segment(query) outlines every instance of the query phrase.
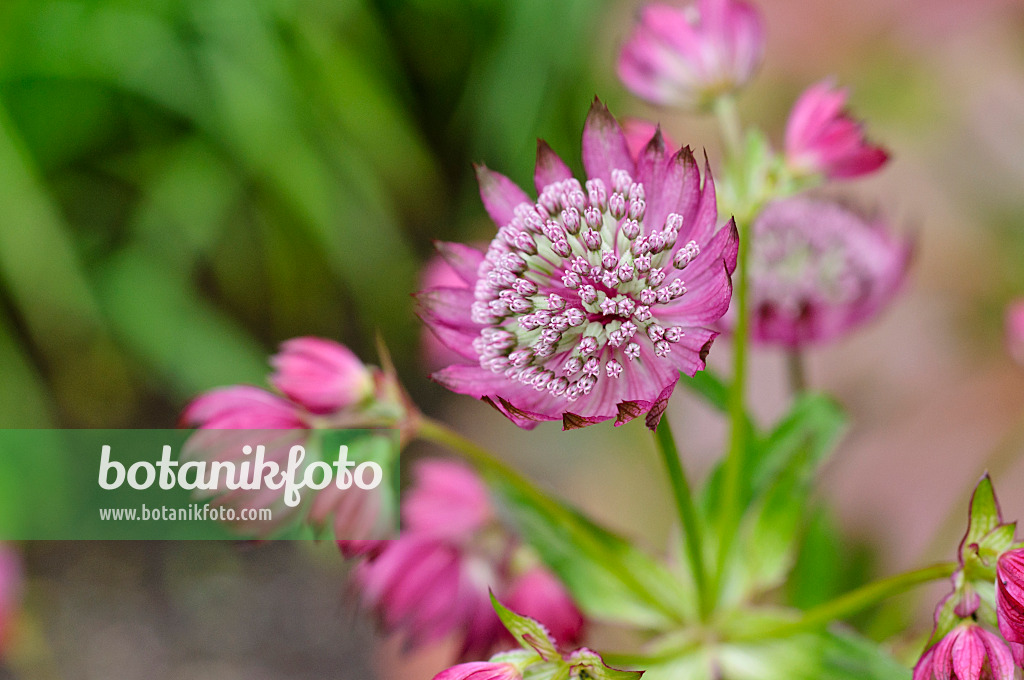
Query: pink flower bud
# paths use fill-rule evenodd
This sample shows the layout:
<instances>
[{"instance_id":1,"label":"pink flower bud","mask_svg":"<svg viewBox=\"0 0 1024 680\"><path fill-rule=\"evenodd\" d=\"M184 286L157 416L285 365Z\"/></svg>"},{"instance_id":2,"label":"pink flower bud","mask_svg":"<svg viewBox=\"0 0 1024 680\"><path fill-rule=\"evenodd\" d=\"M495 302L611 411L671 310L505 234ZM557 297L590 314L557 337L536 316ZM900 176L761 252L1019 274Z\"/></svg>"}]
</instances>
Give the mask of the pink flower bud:
<instances>
[{"instance_id":1,"label":"pink flower bud","mask_svg":"<svg viewBox=\"0 0 1024 680\"><path fill-rule=\"evenodd\" d=\"M785 140L786 160L790 167L798 172L813 174L820 173L832 179L850 178L871 173L881 167L888 159L887 151L866 141L861 124L850 117L844 109L847 99L847 90L833 88L827 81L808 88L795 103L787 125Z\"/></svg>"},{"instance_id":2,"label":"pink flower bud","mask_svg":"<svg viewBox=\"0 0 1024 680\"><path fill-rule=\"evenodd\" d=\"M764 48L764 37L761 17L754 7L739 0L699 0L694 5L683 8L657 3L648 4L641 11L639 20L621 52L618 63L618 73L628 90L652 103L694 109L707 109L718 96L737 90L749 80L761 61Z\"/></svg>"},{"instance_id":3,"label":"pink flower bud","mask_svg":"<svg viewBox=\"0 0 1024 680\"><path fill-rule=\"evenodd\" d=\"M433 680L521 680L523 676L514 665L507 663L471 662L452 667L436 675Z\"/></svg>"},{"instance_id":4,"label":"pink flower bud","mask_svg":"<svg viewBox=\"0 0 1024 680\"><path fill-rule=\"evenodd\" d=\"M257 387L241 385L215 389L200 395L187 406L182 416L183 425L208 429L260 429L264 430L281 429L303 429L307 427L293 404Z\"/></svg>"},{"instance_id":5,"label":"pink flower bud","mask_svg":"<svg viewBox=\"0 0 1024 680\"><path fill-rule=\"evenodd\" d=\"M576 646L582 635L584 620L582 615L559 580L544 567L537 566L524 573L511 585L511 589L504 599L504 604L516 613L541 621L559 645Z\"/></svg>"},{"instance_id":6,"label":"pink flower bud","mask_svg":"<svg viewBox=\"0 0 1024 680\"><path fill-rule=\"evenodd\" d=\"M1016 549L1004 553L998 558L997 565L996 592L997 600L997 617L1000 630L1007 641L1018 644L1024 643L1024 549Z\"/></svg>"},{"instance_id":7,"label":"pink flower bud","mask_svg":"<svg viewBox=\"0 0 1024 680\"><path fill-rule=\"evenodd\" d=\"M357 404L372 395L374 383L371 372L349 349L333 341L312 337L303 337L289 340L283 343L281 351L270 360L275 372L269 381L290 398L314 413L321 414L333 413Z\"/></svg>"}]
</instances>

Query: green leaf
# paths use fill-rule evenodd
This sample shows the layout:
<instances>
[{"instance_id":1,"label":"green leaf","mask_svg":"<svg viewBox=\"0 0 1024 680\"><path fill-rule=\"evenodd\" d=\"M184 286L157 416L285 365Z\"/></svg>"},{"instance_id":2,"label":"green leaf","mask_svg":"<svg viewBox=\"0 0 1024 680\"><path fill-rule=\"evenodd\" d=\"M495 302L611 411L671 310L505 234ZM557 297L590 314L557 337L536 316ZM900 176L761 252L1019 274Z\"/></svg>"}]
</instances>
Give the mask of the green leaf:
<instances>
[{"instance_id":1,"label":"green leaf","mask_svg":"<svg viewBox=\"0 0 1024 680\"><path fill-rule=\"evenodd\" d=\"M533 650L545 661L550 661L561 658L546 628L533 619L516 613L503 606L492 591L490 597L492 605L503 625L525 650Z\"/></svg>"},{"instance_id":2,"label":"green leaf","mask_svg":"<svg viewBox=\"0 0 1024 680\"><path fill-rule=\"evenodd\" d=\"M553 500L542 502L495 476L491 482L503 500L524 539L537 550L543 560L562 580L586 615L594 619L624 623L644 628L664 628L682 619L696 615L696 598L692 583L683 583L664 566L626 540L600 527L570 507Z\"/></svg>"},{"instance_id":3,"label":"green leaf","mask_svg":"<svg viewBox=\"0 0 1024 680\"><path fill-rule=\"evenodd\" d=\"M810 475L831 453L847 427L847 418L836 402L825 394L807 393L798 398L789 412L759 445L758 455L753 461L750 477L751 487L755 491L768 483L798 458L804 474Z\"/></svg>"},{"instance_id":4,"label":"green leaf","mask_svg":"<svg viewBox=\"0 0 1024 680\"><path fill-rule=\"evenodd\" d=\"M971 498L968 524L968 528L960 546L961 559L966 559L976 550L972 546L980 544L983 538L1002 523L1001 513L989 475L985 474L979 482Z\"/></svg>"},{"instance_id":5,"label":"green leaf","mask_svg":"<svg viewBox=\"0 0 1024 680\"><path fill-rule=\"evenodd\" d=\"M573 653L567 660L575 672L581 680L637 680L643 675L643 671L626 671L614 669L607 666L598 654L588 649L584 648Z\"/></svg>"}]
</instances>

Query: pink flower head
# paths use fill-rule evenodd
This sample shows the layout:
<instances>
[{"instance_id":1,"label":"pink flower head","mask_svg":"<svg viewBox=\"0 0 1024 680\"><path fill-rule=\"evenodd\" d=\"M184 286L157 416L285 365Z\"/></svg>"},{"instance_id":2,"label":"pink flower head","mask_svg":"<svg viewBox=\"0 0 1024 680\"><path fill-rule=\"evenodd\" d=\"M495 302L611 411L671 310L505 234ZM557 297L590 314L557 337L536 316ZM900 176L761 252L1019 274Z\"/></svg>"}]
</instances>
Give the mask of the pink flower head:
<instances>
[{"instance_id":1,"label":"pink flower head","mask_svg":"<svg viewBox=\"0 0 1024 680\"><path fill-rule=\"evenodd\" d=\"M412 648L455 635L459 641L461 659L484 656L507 636L491 605L490 592L501 598L514 589L521 603L538 597L525 591L531 584L552 600L536 607L542 623L579 636L579 625L572 631L574 606L570 600L544 577L515 578L512 562L519 542L499 524L483 482L468 468L455 462L428 460L416 466L414 483L402 503L403 529L400 537L392 541L339 543L343 553L363 558L352 573L364 605L376 610L385 629L401 631Z\"/></svg>"},{"instance_id":2,"label":"pink flower head","mask_svg":"<svg viewBox=\"0 0 1024 680\"><path fill-rule=\"evenodd\" d=\"M0 543L0 653L3 652L10 636L11 626L21 598L22 584L23 579L21 562L16 552L12 548Z\"/></svg>"},{"instance_id":3,"label":"pink flower head","mask_svg":"<svg viewBox=\"0 0 1024 680\"><path fill-rule=\"evenodd\" d=\"M694 109L708 109L718 96L738 90L750 79L762 60L764 48L764 35L761 17L754 7L740 0L700 0L684 8L654 2L643 7L632 34L623 47L618 62L618 74L628 89L638 96L652 103Z\"/></svg>"},{"instance_id":4,"label":"pink flower head","mask_svg":"<svg viewBox=\"0 0 1024 680\"><path fill-rule=\"evenodd\" d=\"M279 353L272 357L271 363L275 370L269 382L291 399L315 414L328 414L357 404L373 396L374 382L371 372L348 348L333 341L315 337L299 337L284 342Z\"/></svg>"},{"instance_id":5,"label":"pink flower head","mask_svg":"<svg viewBox=\"0 0 1024 680\"><path fill-rule=\"evenodd\" d=\"M1024 549L1016 549L1004 553L998 558L997 565L996 591L997 599L997 616L999 628L1004 638L1009 642L1016 664L1024 668Z\"/></svg>"},{"instance_id":6,"label":"pink flower head","mask_svg":"<svg viewBox=\"0 0 1024 680\"><path fill-rule=\"evenodd\" d=\"M895 294L904 278L911 251L910 242L893 237L879 219L870 221L833 202L797 197L770 203L754 222L750 260L752 336L758 342L784 345L793 348L837 338L876 315Z\"/></svg>"},{"instance_id":7,"label":"pink flower head","mask_svg":"<svg viewBox=\"0 0 1024 680\"><path fill-rule=\"evenodd\" d=\"M583 616L560 581L549 570L538 566L527 571L512 583L504 601L505 606L519 614L544 622L545 626L556 642L569 646L575 646L580 640L584 622Z\"/></svg>"},{"instance_id":8,"label":"pink flower head","mask_svg":"<svg viewBox=\"0 0 1024 680\"><path fill-rule=\"evenodd\" d=\"M445 244L440 251L461 276L461 285L429 289L418 294L420 316L447 346L460 354L462 360L431 376L450 390L485 400L521 427L531 428L539 421L562 419L565 430L615 418L618 425L647 412L647 426L655 428L681 372L691 375L702 368L716 332L709 328L728 308L738 243L734 224L718 230L714 183L706 164L704 180L689 148L670 154L658 133L636 161L630 156L624 132L602 103L594 101L583 132L583 163L589 179L582 185L546 143L539 145L535 179L540 198L535 202L505 176L480 166L478 176L484 206L500 229L485 253L460 244Z\"/></svg>"},{"instance_id":9,"label":"pink flower head","mask_svg":"<svg viewBox=\"0 0 1024 680\"><path fill-rule=\"evenodd\" d=\"M966 621L955 628L924 654L914 669L913 680L1014 680L1014 661L1010 652L999 636L970 621Z\"/></svg>"},{"instance_id":10,"label":"pink flower head","mask_svg":"<svg viewBox=\"0 0 1024 680\"><path fill-rule=\"evenodd\" d=\"M521 680L523 676L515 665L508 663L472 662L458 665L445 670L435 676L433 680Z\"/></svg>"},{"instance_id":11,"label":"pink flower head","mask_svg":"<svg viewBox=\"0 0 1024 680\"><path fill-rule=\"evenodd\" d=\"M888 153L882 148L867 142L861 124L850 117L844 109L848 95L846 89L836 89L827 81L812 86L801 95L795 104L788 120L785 139L786 159L789 166L797 172L809 174L821 173L832 179L850 178L868 174L880 168L888 159Z\"/></svg>"},{"instance_id":12,"label":"pink flower head","mask_svg":"<svg viewBox=\"0 0 1024 680\"><path fill-rule=\"evenodd\" d=\"M1005 311L1005 330L1006 344L1011 357L1019 364L1024 365L1024 300L1017 300L1010 304Z\"/></svg>"}]
</instances>

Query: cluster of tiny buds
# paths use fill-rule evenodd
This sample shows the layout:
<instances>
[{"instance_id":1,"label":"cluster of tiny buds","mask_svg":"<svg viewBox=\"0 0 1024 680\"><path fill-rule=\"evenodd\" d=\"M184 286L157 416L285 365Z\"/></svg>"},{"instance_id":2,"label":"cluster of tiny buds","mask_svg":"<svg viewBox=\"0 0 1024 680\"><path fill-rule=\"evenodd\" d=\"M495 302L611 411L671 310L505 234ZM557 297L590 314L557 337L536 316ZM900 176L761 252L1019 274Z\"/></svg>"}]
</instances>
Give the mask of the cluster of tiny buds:
<instances>
[{"instance_id":1,"label":"cluster of tiny buds","mask_svg":"<svg viewBox=\"0 0 1024 680\"><path fill-rule=\"evenodd\" d=\"M623 170L612 171L610 190L601 179L590 179L584 186L572 178L545 186L535 204L522 203L513 210L514 218L500 228L480 267L471 314L474 322L485 326L473 344L483 367L570 401L590 393L602 375L615 380L623 373L623 361L639 360L645 336L657 357L666 357L685 334L680 327L663 327L657 320L657 305L672 302L688 292L680 274L701 252L695 241L676 246L684 218L675 212L668 215L661 229L644 229L647 207L644 187Z\"/></svg>"}]
</instances>

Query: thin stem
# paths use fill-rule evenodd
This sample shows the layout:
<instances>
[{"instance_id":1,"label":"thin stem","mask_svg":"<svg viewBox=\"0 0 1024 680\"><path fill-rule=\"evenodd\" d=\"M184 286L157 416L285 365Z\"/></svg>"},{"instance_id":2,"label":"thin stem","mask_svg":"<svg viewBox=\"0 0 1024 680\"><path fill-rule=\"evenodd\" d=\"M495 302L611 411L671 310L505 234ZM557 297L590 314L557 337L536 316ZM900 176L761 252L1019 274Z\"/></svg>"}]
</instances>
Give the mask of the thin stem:
<instances>
[{"instance_id":1,"label":"thin stem","mask_svg":"<svg viewBox=\"0 0 1024 680\"><path fill-rule=\"evenodd\" d=\"M830 601L806 611L800 619L778 625L772 628L747 634L748 639L761 639L773 637L783 637L814 628L835 621L844 619L875 604L925 583L950 577L959 565L954 562L944 562L901 574L867 584Z\"/></svg>"},{"instance_id":2,"label":"thin stem","mask_svg":"<svg viewBox=\"0 0 1024 680\"><path fill-rule=\"evenodd\" d=\"M439 422L423 416L419 423L416 436L423 440L439 444L461 455L476 466L487 477L496 479L515 488L517 492L548 513L552 517L568 526L574 526L579 522L572 511L550 497L538 488L526 477L497 458L487 450ZM680 613L664 603L660 597L628 571L621 571L616 574L633 593L674 621L682 621ZM593 539L585 532L576 532L576 538L586 544L586 549L600 554L603 560L615 561L617 557L610 548L600 541Z\"/></svg>"},{"instance_id":3,"label":"thin stem","mask_svg":"<svg viewBox=\"0 0 1024 680\"><path fill-rule=\"evenodd\" d=\"M678 449L667 418L663 418L655 433L655 438L660 453L665 463L677 510L684 532L685 546L699 600L699 609L703 619L709 612L702 544L702 532L691 489L680 459Z\"/></svg>"},{"instance_id":4,"label":"thin stem","mask_svg":"<svg viewBox=\"0 0 1024 680\"><path fill-rule=\"evenodd\" d=\"M805 361L802 353L800 349L789 349L786 353L787 372L792 393L796 396L801 394L807 390L807 381Z\"/></svg>"},{"instance_id":5,"label":"thin stem","mask_svg":"<svg viewBox=\"0 0 1024 680\"><path fill-rule=\"evenodd\" d=\"M733 378L729 394L728 409L730 421L730 433L729 446L724 471L724 490L719 527L719 546L717 558L717 566L711 588L712 608L717 601L740 516L739 509L741 477L745 462L747 428L746 423L745 394L746 360L749 318L747 311L748 287L747 263L749 248L749 220L744 219L737 222L739 237L739 247L737 267L734 276L735 295L734 300L736 322L733 345Z\"/></svg>"},{"instance_id":6,"label":"thin stem","mask_svg":"<svg viewBox=\"0 0 1024 680\"><path fill-rule=\"evenodd\" d=\"M722 95L715 101L714 111L726 151L731 156L735 157L741 155L742 137L742 130L737 111L734 98L730 95Z\"/></svg>"}]
</instances>

